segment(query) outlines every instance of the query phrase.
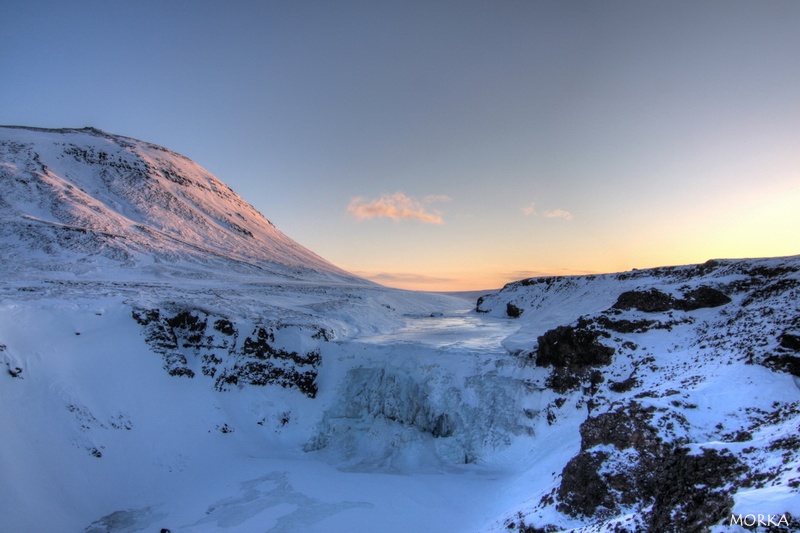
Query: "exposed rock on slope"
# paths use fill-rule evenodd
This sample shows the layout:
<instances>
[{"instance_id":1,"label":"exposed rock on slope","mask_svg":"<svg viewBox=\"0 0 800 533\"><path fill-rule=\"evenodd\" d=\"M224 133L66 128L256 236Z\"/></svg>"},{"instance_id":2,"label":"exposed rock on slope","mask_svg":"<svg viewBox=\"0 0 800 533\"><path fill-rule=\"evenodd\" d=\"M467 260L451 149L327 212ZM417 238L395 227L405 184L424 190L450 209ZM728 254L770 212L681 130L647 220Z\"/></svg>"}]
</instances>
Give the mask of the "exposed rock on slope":
<instances>
[{"instance_id":1,"label":"exposed rock on slope","mask_svg":"<svg viewBox=\"0 0 800 533\"><path fill-rule=\"evenodd\" d=\"M646 312L662 312L670 310L681 310L688 311L708 307L716 307L728 303L732 300L717 289L705 286L701 286L685 293L683 298L676 298L666 294L655 288L645 291L626 291L620 295L613 308L624 310L635 309Z\"/></svg>"},{"instance_id":2,"label":"exposed rock on slope","mask_svg":"<svg viewBox=\"0 0 800 533\"><path fill-rule=\"evenodd\" d=\"M304 353L277 347L276 342L276 331L292 329L295 336L304 336L309 340L329 340L329 332L323 328L281 324L251 324L245 332L252 330L242 341L239 326L227 318L210 316L206 311L181 309L172 316L163 316L158 309L134 309L132 313L134 319L145 328L147 341L155 353L161 354L164 360L164 369L171 375L193 378L198 372L213 379L215 389L221 391L237 385L276 385L298 389L307 396L313 398L318 390L316 382L317 368L321 361L319 348L311 349Z\"/></svg>"},{"instance_id":3,"label":"exposed rock on slope","mask_svg":"<svg viewBox=\"0 0 800 533\"><path fill-rule=\"evenodd\" d=\"M577 454L565 461L549 489L535 491L535 504L520 509L503 524L509 529L523 531L727 531L740 514L771 514L790 530L798 530L800 515L800 446L793 444L800 429L800 384L796 335L800 311L800 257L767 260L711 261L702 265L663 268L597 276L538 278L513 283L478 302L478 311L501 316L513 305L524 326L505 343L511 350L540 367L533 371L550 428L537 438L574 431L581 444ZM575 418L575 408L582 409L585 415Z\"/></svg>"}]
</instances>

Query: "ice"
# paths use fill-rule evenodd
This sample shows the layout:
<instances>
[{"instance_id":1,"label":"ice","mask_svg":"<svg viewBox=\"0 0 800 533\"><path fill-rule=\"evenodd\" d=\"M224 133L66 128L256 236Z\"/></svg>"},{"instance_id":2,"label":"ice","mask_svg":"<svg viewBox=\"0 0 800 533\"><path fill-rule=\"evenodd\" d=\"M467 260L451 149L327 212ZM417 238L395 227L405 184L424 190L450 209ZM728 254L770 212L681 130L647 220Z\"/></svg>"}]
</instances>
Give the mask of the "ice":
<instances>
[{"instance_id":1,"label":"ice","mask_svg":"<svg viewBox=\"0 0 800 533\"><path fill-rule=\"evenodd\" d=\"M396 330L380 335L366 336L358 339L362 342L377 344L400 344L423 345L433 347L488 354L506 353L500 342L519 328L519 323L509 319L480 315L471 308L433 316L424 316L406 317L404 325Z\"/></svg>"},{"instance_id":2,"label":"ice","mask_svg":"<svg viewBox=\"0 0 800 533\"><path fill-rule=\"evenodd\" d=\"M354 502L344 501L333 503L325 503L309 497L295 490L290 483L286 472L272 472L258 478L242 483L238 494L211 504L206 511L206 517L190 525L189 528L211 523L219 528L229 528L238 526L261 514L258 522L266 526L272 521L275 525L268 531L285 532L306 530L321 521L340 512L354 508L372 508L372 504L365 502ZM273 517L270 512L274 508ZM287 508L293 510L287 513Z\"/></svg>"},{"instance_id":3,"label":"ice","mask_svg":"<svg viewBox=\"0 0 800 533\"><path fill-rule=\"evenodd\" d=\"M167 516L167 513L160 511L156 511L149 507L144 508L112 512L108 515L101 518L89 525L84 531L84 533L133 533L140 531L159 529L155 526Z\"/></svg>"}]
</instances>

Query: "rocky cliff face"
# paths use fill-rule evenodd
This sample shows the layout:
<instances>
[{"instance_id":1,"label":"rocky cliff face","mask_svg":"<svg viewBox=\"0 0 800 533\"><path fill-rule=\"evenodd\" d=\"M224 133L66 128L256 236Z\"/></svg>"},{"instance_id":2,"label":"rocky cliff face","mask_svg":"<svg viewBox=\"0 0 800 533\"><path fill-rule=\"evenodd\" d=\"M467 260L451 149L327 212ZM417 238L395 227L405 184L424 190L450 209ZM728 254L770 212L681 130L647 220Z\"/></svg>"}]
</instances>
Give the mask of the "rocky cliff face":
<instances>
[{"instance_id":1,"label":"rocky cliff face","mask_svg":"<svg viewBox=\"0 0 800 533\"><path fill-rule=\"evenodd\" d=\"M308 397L314 398L318 389L316 384L317 368L321 362L320 349L316 348L301 352L281 347L275 336L283 330L293 330L294 336L306 337L306 341L328 341L331 334L325 328L295 325L255 323L242 327L226 317L213 316L200 309L181 309L164 316L159 309L134 309L131 316L145 328L146 340L154 352L163 356L164 368L170 375L194 378L199 373L214 380L214 389L221 391L240 385L278 385L285 388L296 388Z\"/></svg>"},{"instance_id":2,"label":"rocky cliff face","mask_svg":"<svg viewBox=\"0 0 800 533\"><path fill-rule=\"evenodd\" d=\"M601 276L538 278L513 283L479 301L477 311L499 315L504 313L523 321L521 331L508 343L532 368L542 396L549 426L576 425L579 451L565 463L552 485L505 523L508 529L523 531L724 531L739 514L773 513L774 522L783 517L790 528L799 528L800 478L800 353L795 341L800 322L800 257L755 261L711 261L702 265L657 269ZM575 421L574 409L585 413ZM553 316L565 319L554 326Z\"/></svg>"}]
</instances>

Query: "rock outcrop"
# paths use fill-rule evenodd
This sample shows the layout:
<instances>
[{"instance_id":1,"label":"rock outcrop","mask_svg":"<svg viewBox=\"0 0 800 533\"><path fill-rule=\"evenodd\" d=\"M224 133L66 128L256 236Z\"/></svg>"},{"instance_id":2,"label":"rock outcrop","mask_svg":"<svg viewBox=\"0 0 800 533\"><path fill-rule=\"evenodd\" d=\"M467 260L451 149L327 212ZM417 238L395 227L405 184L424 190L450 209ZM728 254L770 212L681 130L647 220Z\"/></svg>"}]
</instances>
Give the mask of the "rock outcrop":
<instances>
[{"instance_id":1,"label":"rock outcrop","mask_svg":"<svg viewBox=\"0 0 800 533\"><path fill-rule=\"evenodd\" d=\"M199 370L202 375L214 379L214 388L221 391L234 386L251 385L259 386L272 385L293 388L312 398L316 396L317 390L316 378L321 359L319 348L300 353L276 346L275 334L278 329L293 328L299 330L308 337L318 340L327 340L329 333L323 328L314 329L307 326L252 324L248 326L249 333L242 335L238 326L226 317L214 317L204 311L196 309L184 309L170 313L155 309L133 309L132 316L144 329L146 340L154 352L163 355L164 369L172 376L194 378Z\"/></svg>"},{"instance_id":2,"label":"rock outcrop","mask_svg":"<svg viewBox=\"0 0 800 533\"><path fill-rule=\"evenodd\" d=\"M531 348L518 351L525 361L534 362L534 386L541 387L547 433L560 434L569 430L558 426L572 424L581 443L578 452L565 460L550 489L539 493L538 502L506 520L505 527L522 532L554 531L695 532L723 531L740 512L758 513L758 509L742 504L741 493L800 502L800 445L795 438L800 426L800 329L800 265L797 258L755 261L711 261L706 264L594 276L529 279L510 284L496 294L484 296L478 304L481 312L501 316L512 301L524 323L518 335L525 339L554 313L575 318L538 334ZM789 503L778 516L790 531L800 520L800 514ZM756 380L764 381L771 371L769 379L782 385L759 389ZM582 409L583 416L575 417L575 409Z\"/></svg>"}]
</instances>

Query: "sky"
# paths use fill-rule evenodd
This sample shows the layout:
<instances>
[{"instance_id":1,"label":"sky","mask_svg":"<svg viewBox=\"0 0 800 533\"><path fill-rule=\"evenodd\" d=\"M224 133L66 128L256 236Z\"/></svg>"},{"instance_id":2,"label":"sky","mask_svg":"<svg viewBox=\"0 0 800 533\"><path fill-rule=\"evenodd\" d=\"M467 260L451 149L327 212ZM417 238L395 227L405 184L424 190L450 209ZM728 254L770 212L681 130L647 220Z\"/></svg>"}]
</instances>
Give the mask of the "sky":
<instances>
[{"instance_id":1,"label":"sky","mask_svg":"<svg viewBox=\"0 0 800 533\"><path fill-rule=\"evenodd\" d=\"M432 291L491 289L524 277L625 271L634 268L700 263L709 259L796 255L800 247L800 1L374 1L73 1L4 0L0 8L0 124L45 127L92 127L162 145L192 159L224 181L291 238L344 269L389 286Z\"/></svg>"}]
</instances>

